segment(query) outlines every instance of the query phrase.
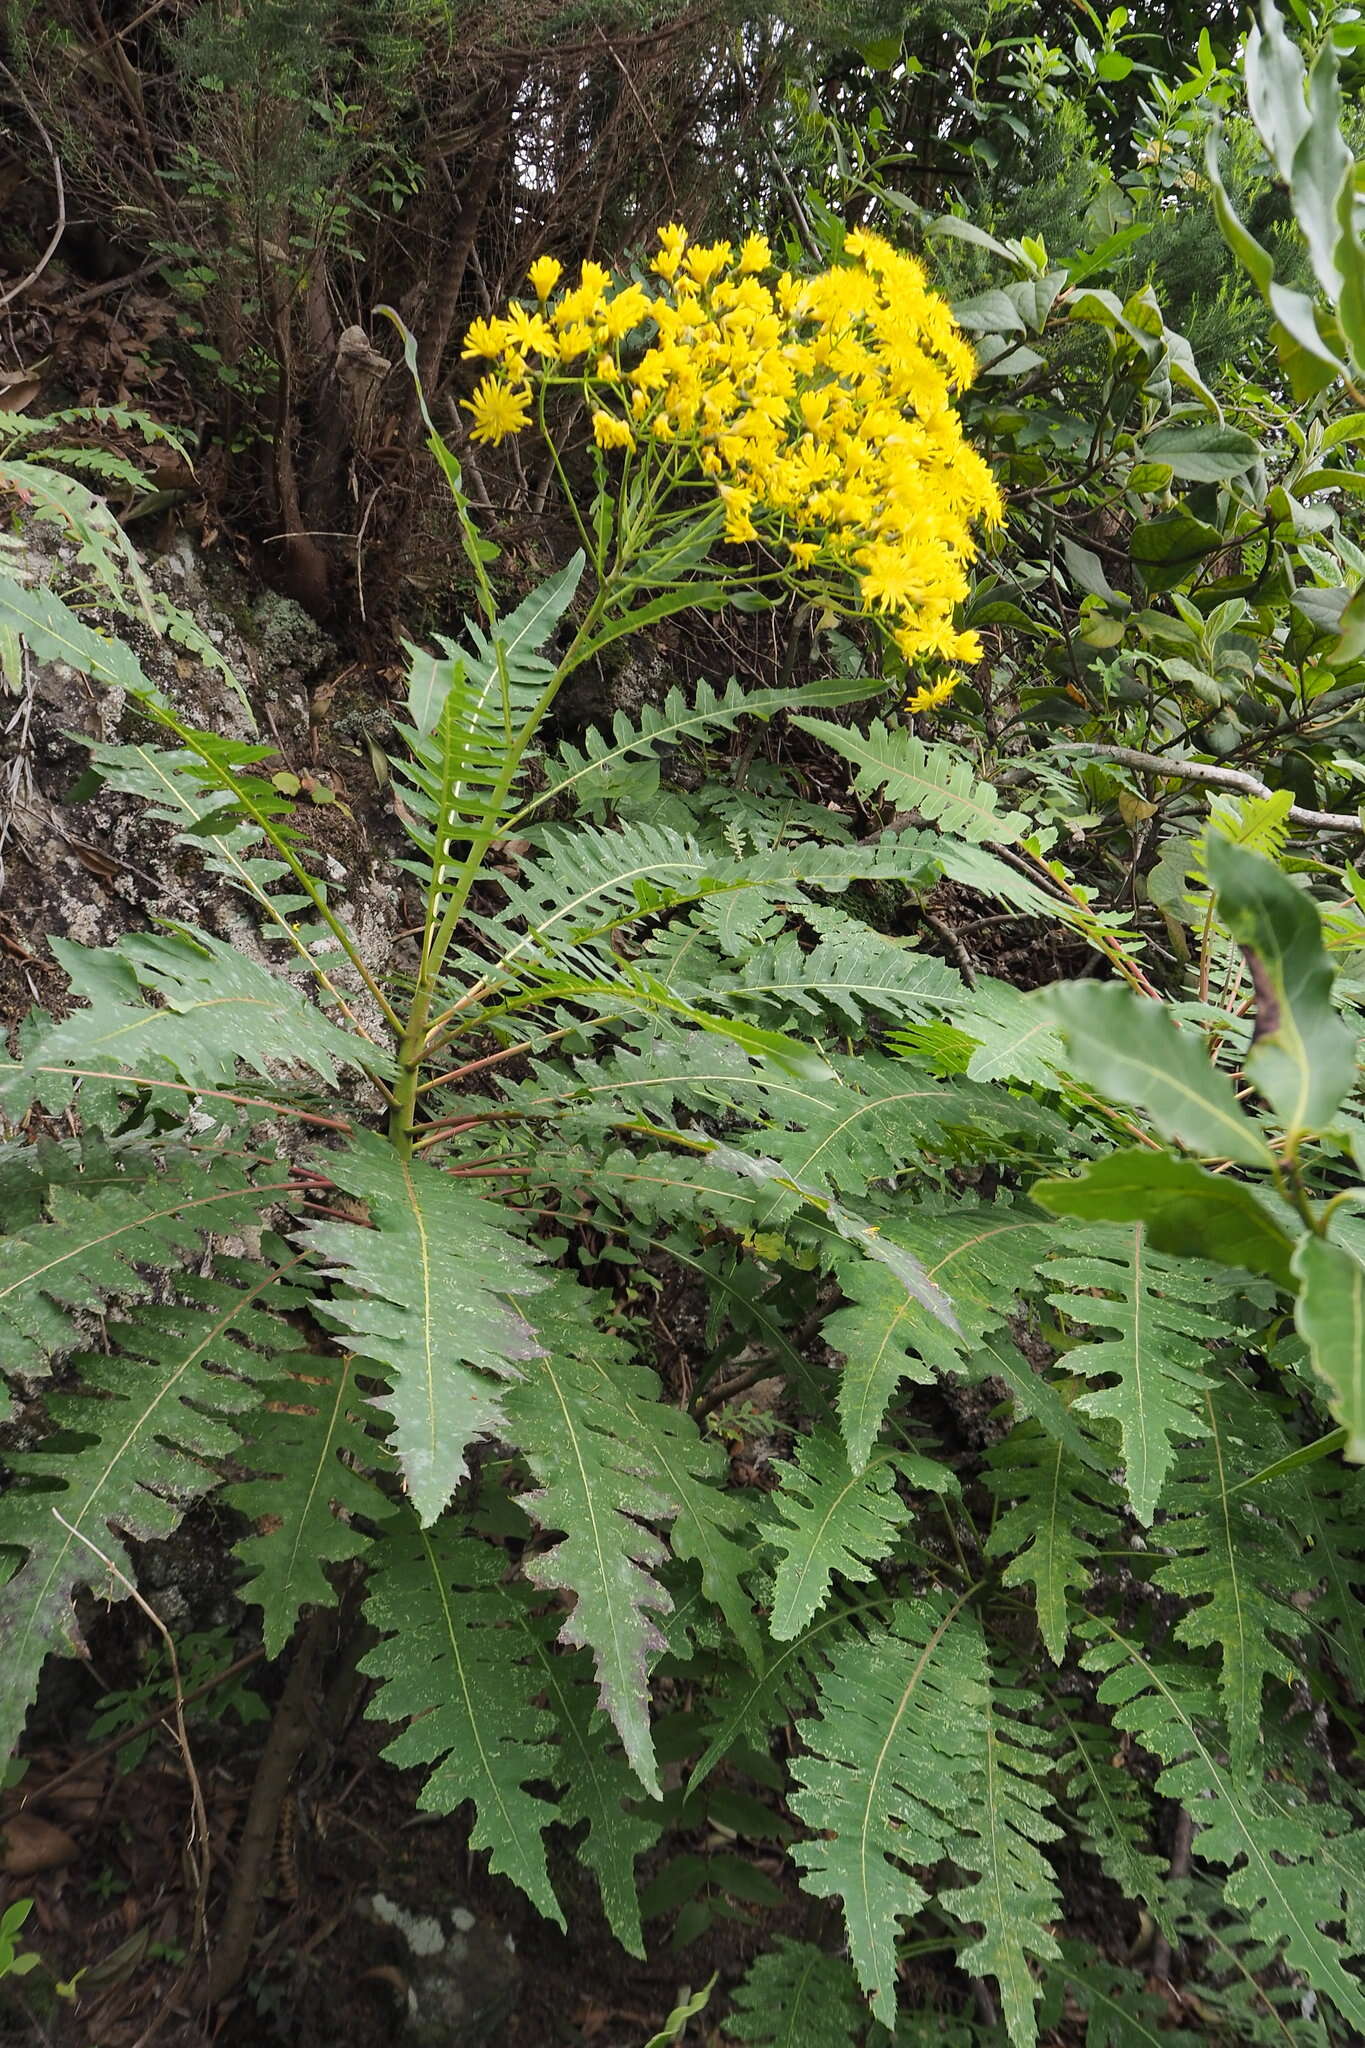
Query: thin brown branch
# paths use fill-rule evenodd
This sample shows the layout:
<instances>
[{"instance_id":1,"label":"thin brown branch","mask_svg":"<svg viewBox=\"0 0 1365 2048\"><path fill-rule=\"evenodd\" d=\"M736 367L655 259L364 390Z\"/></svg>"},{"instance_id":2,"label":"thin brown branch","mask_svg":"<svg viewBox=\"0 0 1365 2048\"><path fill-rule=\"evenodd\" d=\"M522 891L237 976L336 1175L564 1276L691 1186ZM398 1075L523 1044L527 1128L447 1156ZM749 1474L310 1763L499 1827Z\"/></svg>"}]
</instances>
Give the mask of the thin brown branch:
<instances>
[{"instance_id":1,"label":"thin brown branch","mask_svg":"<svg viewBox=\"0 0 1365 2048\"><path fill-rule=\"evenodd\" d=\"M210 2005L218 2003L234 1989L248 1965L272 1850L277 1836L281 1807L312 1732L312 1707L319 1690L328 1641L335 1619L325 1610L316 1608L302 1625L289 1675L256 1773L223 1918L221 1935L208 1978L207 1994Z\"/></svg>"},{"instance_id":2,"label":"thin brown branch","mask_svg":"<svg viewBox=\"0 0 1365 2048\"><path fill-rule=\"evenodd\" d=\"M422 1082L417 1090L419 1095L450 1084L516 1056L541 1049L571 1034L579 1026L572 1025L532 1038L528 1038Z\"/></svg>"},{"instance_id":3,"label":"thin brown branch","mask_svg":"<svg viewBox=\"0 0 1365 2048\"><path fill-rule=\"evenodd\" d=\"M175 1641L165 1623L115 1561L53 1507L54 1520L99 1560L158 1631L166 1651L174 1689L173 1722L175 1737L190 1788L192 1821L186 1854L194 1877L195 1907L194 1934L180 1981L181 1987L188 1979L189 1971L207 1939L206 1904L212 1863L210 1835L201 1782L194 1762L185 1719L186 1700ZM174 2005L174 1997L164 2000L159 2011L137 2041L136 2048L146 2048Z\"/></svg>"},{"instance_id":4,"label":"thin brown branch","mask_svg":"<svg viewBox=\"0 0 1365 2048\"><path fill-rule=\"evenodd\" d=\"M69 297L62 297L62 312L66 315L137 284L159 272L167 259L159 255L146 261L135 269L103 282L97 283Z\"/></svg>"},{"instance_id":5,"label":"thin brown branch","mask_svg":"<svg viewBox=\"0 0 1365 2048\"><path fill-rule=\"evenodd\" d=\"M443 276L426 311L417 343L417 387L410 393L404 418L404 437L414 441L421 423L419 389L435 393L470 258L501 164L525 66L515 61L507 65L491 91L449 246L444 255Z\"/></svg>"},{"instance_id":6,"label":"thin brown branch","mask_svg":"<svg viewBox=\"0 0 1365 2048\"><path fill-rule=\"evenodd\" d=\"M448 1177L464 1179L483 1177L506 1177L532 1174L541 1170L538 1164L510 1165L493 1163L468 1166L456 1166L443 1169Z\"/></svg>"},{"instance_id":7,"label":"thin brown branch","mask_svg":"<svg viewBox=\"0 0 1365 2048\"><path fill-rule=\"evenodd\" d=\"M918 907L919 915L950 949L957 962L965 983L971 990L977 986L977 975L974 961L963 939L943 917L922 902Z\"/></svg>"},{"instance_id":8,"label":"thin brown branch","mask_svg":"<svg viewBox=\"0 0 1365 2048\"><path fill-rule=\"evenodd\" d=\"M430 1145L460 1134L479 1125L495 1121L524 1118L529 1112L509 1109L499 1109L459 1117L448 1121L432 1123L421 1127L413 1149L421 1150Z\"/></svg>"},{"instance_id":9,"label":"thin brown branch","mask_svg":"<svg viewBox=\"0 0 1365 2048\"><path fill-rule=\"evenodd\" d=\"M203 1085L182 1083L161 1078L116 1070L104 1070L39 1065L29 1071L81 1079L92 1079L119 1082L131 1087L162 1088L200 1098L228 1101L236 1105L296 1119L349 1136L355 1127L347 1120L304 1110L288 1104ZM0 1060L0 1069L17 1069L18 1063Z\"/></svg>"},{"instance_id":10,"label":"thin brown branch","mask_svg":"<svg viewBox=\"0 0 1365 2048\"><path fill-rule=\"evenodd\" d=\"M14 286L0 296L0 309L9 304L34 284L47 268L59 245L66 228L65 187L60 159L52 139L18 81L4 64L0 62L0 74L9 84L47 149L51 163L57 204L57 218L48 242L36 266Z\"/></svg>"},{"instance_id":11,"label":"thin brown branch","mask_svg":"<svg viewBox=\"0 0 1365 2048\"><path fill-rule=\"evenodd\" d=\"M53 1778L26 1788L19 1803L21 1808L33 1800L44 1801L65 1784L91 1770L140 1736L163 1725L165 1718L164 1709L159 1709L126 1728L96 1747L84 1752ZM265 1655L264 1646L258 1646L184 1692L181 1697L181 1706L189 1706L263 1659Z\"/></svg>"},{"instance_id":12,"label":"thin brown branch","mask_svg":"<svg viewBox=\"0 0 1365 2048\"><path fill-rule=\"evenodd\" d=\"M1168 1882L1179 1883L1189 1876L1194 1830L1192 1816L1183 1806L1177 1812L1171 1859L1167 1874ZM1160 1982L1170 1982L1173 1957L1171 1946L1165 1934L1158 1930L1152 1956L1151 1975Z\"/></svg>"},{"instance_id":13,"label":"thin brown branch","mask_svg":"<svg viewBox=\"0 0 1365 2048\"><path fill-rule=\"evenodd\" d=\"M763 1359L751 1365L743 1371L705 1390L692 1404L691 1413L695 1421L700 1422L713 1411L765 1379L771 1378L780 1373L781 1367L775 1353L769 1352Z\"/></svg>"}]
</instances>

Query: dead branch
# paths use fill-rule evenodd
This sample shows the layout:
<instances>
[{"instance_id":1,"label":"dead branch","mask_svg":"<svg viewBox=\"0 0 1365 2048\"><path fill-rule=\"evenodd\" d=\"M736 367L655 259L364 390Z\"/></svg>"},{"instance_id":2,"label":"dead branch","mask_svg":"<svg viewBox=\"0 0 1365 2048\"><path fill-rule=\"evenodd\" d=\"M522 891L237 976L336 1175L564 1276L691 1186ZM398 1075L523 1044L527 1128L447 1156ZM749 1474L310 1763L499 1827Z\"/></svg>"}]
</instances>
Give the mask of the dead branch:
<instances>
[{"instance_id":1,"label":"dead branch","mask_svg":"<svg viewBox=\"0 0 1365 2048\"><path fill-rule=\"evenodd\" d=\"M1267 798L1276 793L1252 772L1176 758L1153 755L1129 748L1089 742L1073 742L1058 751L1083 751L1119 765L1151 773L1230 789L1260 798ZM1317 811L1291 804L1286 815L1290 822L1318 829L1361 833L1365 831L1357 815Z\"/></svg>"},{"instance_id":2,"label":"dead branch","mask_svg":"<svg viewBox=\"0 0 1365 2048\"><path fill-rule=\"evenodd\" d=\"M9 84L39 135L50 157L57 204L57 218L47 245L34 269L0 297L0 309L9 304L33 285L44 272L56 251L66 228L65 188L60 158L52 139L18 81L5 65L0 62L0 74Z\"/></svg>"}]
</instances>

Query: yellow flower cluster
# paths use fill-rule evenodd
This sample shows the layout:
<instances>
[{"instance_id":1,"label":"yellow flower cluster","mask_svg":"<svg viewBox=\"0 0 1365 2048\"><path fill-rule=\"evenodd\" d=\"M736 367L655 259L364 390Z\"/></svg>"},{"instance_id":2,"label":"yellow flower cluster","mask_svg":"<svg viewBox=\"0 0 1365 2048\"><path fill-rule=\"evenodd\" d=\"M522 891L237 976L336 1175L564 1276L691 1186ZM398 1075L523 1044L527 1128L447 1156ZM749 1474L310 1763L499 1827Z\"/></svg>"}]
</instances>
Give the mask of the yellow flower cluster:
<instances>
[{"instance_id":1,"label":"yellow flower cluster","mask_svg":"<svg viewBox=\"0 0 1365 2048\"><path fill-rule=\"evenodd\" d=\"M920 687L905 700L901 708L910 715L921 714L940 707L950 700L963 678L960 673L953 671L934 683Z\"/></svg>"},{"instance_id":2,"label":"yellow flower cluster","mask_svg":"<svg viewBox=\"0 0 1365 2048\"><path fill-rule=\"evenodd\" d=\"M879 618L906 658L978 659L977 638L953 624L954 607L966 596L975 522L1000 519L1001 499L987 464L965 439L952 397L974 376L974 356L917 262L862 229L845 238L846 262L808 278L778 272L764 237L698 246L672 224L660 230L653 290L585 262L575 285L560 292L562 266L545 255L529 271L536 310L512 303L504 316L475 321L463 354L495 364L466 403L475 439L496 443L529 423L534 388L567 383L588 396L593 437L599 450L638 450L642 460L671 465L678 484L711 479L724 509L724 539L734 543L760 541L773 550L804 594L845 609L851 577L859 610Z\"/></svg>"}]
</instances>

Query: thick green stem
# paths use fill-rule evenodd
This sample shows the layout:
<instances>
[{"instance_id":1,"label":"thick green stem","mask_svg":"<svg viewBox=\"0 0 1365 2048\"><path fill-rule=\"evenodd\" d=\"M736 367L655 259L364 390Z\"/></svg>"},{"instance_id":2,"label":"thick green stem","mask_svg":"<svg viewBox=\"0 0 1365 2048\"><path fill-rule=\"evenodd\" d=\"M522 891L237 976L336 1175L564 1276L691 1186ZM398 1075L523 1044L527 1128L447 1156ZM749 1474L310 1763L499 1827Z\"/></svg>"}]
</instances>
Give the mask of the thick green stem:
<instances>
[{"instance_id":1,"label":"thick green stem","mask_svg":"<svg viewBox=\"0 0 1365 2048\"><path fill-rule=\"evenodd\" d=\"M396 1147L406 1155L412 1148L423 1064L439 1046L442 1027L481 990L481 984L433 1019L433 1001L457 930L490 849L507 830L507 803L526 751L566 679L631 625L625 608L641 582L629 570L633 555L643 547L675 480L673 468L665 461L655 470L627 520L624 504L618 506L616 550L571 644L520 730L509 737L502 768L488 801L484 828L472 837L452 882L444 882L444 840L438 834L432 882L428 894L421 958L410 1007L399 1032L398 1077L392 1092L389 1134ZM685 532L676 546L650 565L650 584L666 578L672 563L686 554L692 538ZM505 706L511 701L504 651L494 632L494 644ZM602 572L589 536L584 535L587 551ZM621 615L613 627L607 617L614 607ZM552 438L546 434L554 459L558 461Z\"/></svg>"},{"instance_id":2,"label":"thick green stem","mask_svg":"<svg viewBox=\"0 0 1365 2048\"><path fill-rule=\"evenodd\" d=\"M564 682L594 652L596 628L613 595L610 584L598 589L570 646L523 725L508 746L502 768L488 802L486 827L472 838L449 889L438 882L430 894L420 968L398 1051L398 1072L389 1124L389 1136L402 1153L410 1152L422 1065L429 1052L432 1001L450 948L473 887L490 850L503 833L506 804L526 750ZM506 699L508 688L502 643L494 642ZM439 873L443 846L438 843L435 856Z\"/></svg>"}]
</instances>

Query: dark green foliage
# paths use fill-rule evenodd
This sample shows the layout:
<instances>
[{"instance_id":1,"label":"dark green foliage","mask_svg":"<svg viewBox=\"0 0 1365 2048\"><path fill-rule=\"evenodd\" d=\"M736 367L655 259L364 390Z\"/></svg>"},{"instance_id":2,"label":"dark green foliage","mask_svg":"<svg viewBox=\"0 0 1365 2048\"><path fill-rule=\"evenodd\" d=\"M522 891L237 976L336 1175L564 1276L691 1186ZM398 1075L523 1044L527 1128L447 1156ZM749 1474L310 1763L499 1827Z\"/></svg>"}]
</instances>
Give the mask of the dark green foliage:
<instances>
[{"instance_id":1,"label":"dark green foliage","mask_svg":"<svg viewBox=\"0 0 1365 2048\"><path fill-rule=\"evenodd\" d=\"M810 1754L796 1761L794 1810L818 1835L796 1850L808 1890L842 1900L854 1969L877 2017L892 2025L895 1924L925 1904L926 1893L908 1866L933 1865L945 1856L976 1875L974 1882L946 1897L949 1909L982 1930L964 1954L966 1965L990 1972L999 1983L1011 2038L1030 2038L1034 1995L1027 1957L1056 1955L1055 1945L1043 1925L1055 1909L1055 1881L1038 1845L1058 1837L1041 1784L1049 1741L1013 1718L1027 1697L999 1684L988 1664L979 1625L957 1599L898 1605L886 1626L840 1658L819 1688L816 1718L801 1725Z\"/></svg>"},{"instance_id":2,"label":"dark green foliage","mask_svg":"<svg viewBox=\"0 0 1365 2048\"><path fill-rule=\"evenodd\" d=\"M320 1220L308 1226L308 1247L321 1270L344 1284L330 1299L326 1312L390 1386L382 1401L393 1417L397 1450L414 1504L424 1524L437 1518L464 1473L470 1442L501 1430L501 1386L542 1349L530 1324L504 1297L528 1294L542 1284L520 1240L506 1229L496 1208L453 1184L429 1164L400 1157L374 1137L358 1135L347 1154L327 1159L331 1178L367 1206L368 1224ZM458 1243L461 1257L452 1259L447 1248Z\"/></svg>"},{"instance_id":3,"label":"dark green foliage","mask_svg":"<svg viewBox=\"0 0 1365 2048\"><path fill-rule=\"evenodd\" d=\"M1219 1290L1230 1290L1227 1275L1216 1268L1152 1251L1142 1224L1097 1226L1082 1253L1052 1259L1047 1276L1068 1291L1052 1291L1051 1302L1074 1322L1107 1333L1100 1341L1087 1341L1068 1352L1068 1366L1086 1376L1114 1382L1080 1396L1077 1405L1086 1415L1115 1422L1122 1442L1126 1490L1140 1522L1150 1523L1174 1460L1173 1439L1201 1427L1209 1344L1229 1327L1220 1314Z\"/></svg>"},{"instance_id":4,"label":"dark green foliage","mask_svg":"<svg viewBox=\"0 0 1365 2048\"><path fill-rule=\"evenodd\" d=\"M541 1527L568 1533L533 1559L527 1573L539 1586L565 1589L576 1602L562 1639L594 1651L603 1705L619 1729L628 1754L646 1788L659 1796L645 1700L647 1669L662 1640L652 1617L668 1611L672 1601L652 1574L668 1554L652 1526L673 1521L672 1553L700 1565L703 1589L722 1608L742 1645L757 1645L749 1600L740 1581L748 1560L736 1540L740 1516L717 1489L719 1459L684 1417L658 1400L652 1376L635 1362L626 1346L593 1326L591 1298L580 1288L560 1286L536 1315L544 1354L508 1396L509 1420L540 1489L521 1498Z\"/></svg>"},{"instance_id":5,"label":"dark green foliage","mask_svg":"<svg viewBox=\"0 0 1365 2048\"><path fill-rule=\"evenodd\" d=\"M548 1917L564 1925L546 1869L543 1833L556 1816L553 1804L528 1788L552 1774L554 1716L536 1702L544 1683L534 1649L535 1628L526 1592L504 1589L502 1555L495 1547L456 1534L448 1523L430 1532L408 1514L386 1526L379 1540L367 1615L385 1639L364 1659L364 1668L381 1682L370 1709L375 1717L408 1724L384 1752L396 1764L432 1764L420 1801L428 1810L449 1811L470 1800L475 1812L471 1846L491 1850L491 1868L510 1877Z\"/></svg>"},{"instance_id":6,"label":"dark green foliage","mask_svg":"<svg viewBox=\"0 0 1365 2048\"><path fill-rule=\"evenodd\" d=\"M256 1224L271 1199L288 1189L285 1175L260 1184L240 1172L214 1170L191 1157L166 1174L154 1155L142 1150L112 1171L96 1151L89 1161L96 1192L86 1193L85 1171L73 1172L64 1155L48 1155L49 1181L40 1168L31 1198L41 1220L30 1221L18 1207L9 1211L19 1225L0 1245L0 1319L6 1333L6 1368L40 1374L82 1341L76 1311L98 1311L111 1296L125 1302L156 1296L158 1264L198 1254L206 1236Z\"/></svg>"},{"instance_id":7,"label":"dark green foliage","mask_svg":"<svg viewBox=\"0 0 1365 2048\"><path fill-rule=\"evenodd\" d=\"M1077 1595L1083 1598L1096 1570L1096 1551L1118 1534L1121 1494L1102 1468L1102 1446L1088 1445L1086 1462L1038 1424L1022 1420L990 1455L989 1485L998 1499L1012 1504L995 1519L988 1541L988 1554L1010 1560L1001 1576L1005 1585L1032 1585L1041 1636L1053 1661L1060 1664L1065 1656Z\"/></svg>"},{"instance_id":8,"label":"dark green foliage","mask_svg":"<svg viewBox=\"0 0 1365 2048\"><path fill-rule=\"evenodd\" d=\"M897 1530L908 1517L909 1505L901 1496L897 1484L933 1491L954 1491L954 1480L947 1468L920 1457L888 1451L852 1472L843 1444L834 1433L817 1430L799 1440L795 1462L777 1468L778 1490L773 1499L775 1522L771 1538L778 1555L769 1628L775 1639L785 1642L798 1634L827 1600L833 1573L852 1584L873 1578L873 1567L894 1549Z\"/></svg>"},{"instance_id":9,"label":"dark green foliage","mask_svg":"<svg viewBox=\"0 0 1365 2048\"><path fill-rule=\"evenodd\" d=\"M168 1535L187 1506L217 1481L216 1463L239 1449L237 1418L253 1410L302 1342L282 1314L303 1298L289 1283L288 1265L217 1260L212 1273L180 1273L172 1299L142 1304L133 1318L106 1326L109 1349L74 1359L74 1390L48 1397L51 1433L36 1450L8 1456L15 1477L0 1501L0 1539L13 1563L0 1618L0 1725L8 1748L16 1743L46 1654L80 1644L71 1600L79 1588L99 1585L112 1597L128 1589L129 1559L122 1539ZM232 1173L219 1168L228 1189L205 1196L200 1178L173 1182L183 1207L193 1206L200 1231L209 1218L258 1219L273 1189L232 1187ZM93 1198L102 1222L122 1231L132 1206L141 1258L151 1261L177 1241L162 1215L112 1196Z\"/></svg>"},{"instance_id":10,"label":"dark green foliage","mask_svg":"<svg viewBox=\"0 0 1365 2048\"><path fill-rule=\"evenodd\" d=\"M844 1961L805 1942L784 1939L757 1960L734 1995L734 2010L726 2030L735 2041L762 2044L762 2048L841 2048L862 2038L866 2015L852 1974Z\"/></svg>"},{"instance_id":11,"label":"dark green foliage","mask_svg":"<svg viewBox=\"0 0 1365 2048\"><path fill-rule=\"evenodd\" d=\"M234 1546L246 1570L247 1596L262 1608L264 1641L268 1654L276 1656L288 1641L300 1611L306 1604L330 1605L335 1595L327 1568L366 1553L369 1544L362 1522L384 1515L386 1505L369 1468L387 1468L387 1453L366 1429L368 1400L357 1390L354 1358L313 1356L291 1362L290 1376L260 1387L260 1404L250 1416L243 1454L258 1476L225 1488L225 1498L245 1516L259 1518L260 1528Z\"/></svg>"}]
</instances>

